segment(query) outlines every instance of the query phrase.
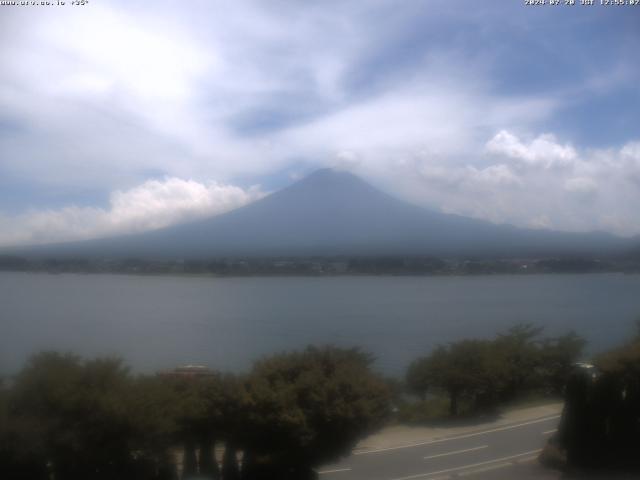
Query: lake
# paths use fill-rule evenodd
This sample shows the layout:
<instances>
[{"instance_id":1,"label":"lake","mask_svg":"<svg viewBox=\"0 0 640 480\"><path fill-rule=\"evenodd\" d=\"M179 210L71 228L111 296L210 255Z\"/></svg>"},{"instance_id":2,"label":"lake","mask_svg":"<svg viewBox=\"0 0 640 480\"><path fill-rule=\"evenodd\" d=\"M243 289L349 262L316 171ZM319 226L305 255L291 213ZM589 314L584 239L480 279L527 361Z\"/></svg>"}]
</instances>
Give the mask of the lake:
<instances>
[{"instance_id":1,"label":"lake","mask_svg":"<svg viewBox=\"0 0 640 480\"><path fill-rule=\"evenodd\" d=\"M70 350L83 355L118 355L137 371L149 372L188 363L205 364L222 370L241 371L250 367L252 360L271 352L299 348L311 343L361 347L377 356L376 367L386 374L401 374L411 360L430 351L437 344L469 337L489 337L519 322L530 322L545 327L548 334L564 333L572 328L588 339L590 352L606 349L630 338L635 318L640 317L640 275L615 274L425 277L276 277L228 278L65 274L59 275L0 272L0 373L16 372L31 353L45 349Z\"/></svg>"}]
</instances>

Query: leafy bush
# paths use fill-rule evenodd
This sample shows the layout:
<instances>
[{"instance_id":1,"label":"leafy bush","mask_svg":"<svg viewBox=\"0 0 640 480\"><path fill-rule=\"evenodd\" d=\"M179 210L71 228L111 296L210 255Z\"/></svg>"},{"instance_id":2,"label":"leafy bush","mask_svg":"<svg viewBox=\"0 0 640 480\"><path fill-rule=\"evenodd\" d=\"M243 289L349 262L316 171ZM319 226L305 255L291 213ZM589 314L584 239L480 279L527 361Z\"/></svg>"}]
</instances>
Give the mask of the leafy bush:
<instances>
[{"instance_id":1,"label":"leafy bush","mask_svg":"<svg viewBox=\"0 0 640 480\"><path fill-rule=\"evenodd\" d=\"M408 390L424 399L429 392L433 394L446 394L449 398L449 411L452 417L461 413L461 403L467 403L473 411L480 412L492 411L499 405L535 392L547 395L558 395L561 391L572 366L579 358L585 343L583 339L572 332L559 337L541 338L542 329L527 325L519 325L491 340L463 340L440 346L428 355L415 360L408 368L405 378Z\"/></svg>"}]
</instances>

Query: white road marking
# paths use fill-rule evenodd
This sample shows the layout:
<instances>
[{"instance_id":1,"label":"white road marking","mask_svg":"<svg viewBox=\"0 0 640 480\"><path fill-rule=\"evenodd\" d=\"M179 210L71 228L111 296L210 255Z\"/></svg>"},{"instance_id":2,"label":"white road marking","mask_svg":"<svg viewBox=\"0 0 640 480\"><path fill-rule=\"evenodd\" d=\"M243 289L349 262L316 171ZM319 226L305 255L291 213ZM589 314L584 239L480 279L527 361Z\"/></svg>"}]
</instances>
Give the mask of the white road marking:
<instances>
[{"instance_id":1,"label":"white road marking","mask_svg":"<svg viewBox=\"0 0 640 480\"><path fill-rule=\"evenodd\" d=\"M444 453L434 455L426 456L424 458L425 460L430 459L441 457L458 454L468 452L475 451L483 449L488 448L488 445L482 445L484 446L480 446L466 449L460 450Z\"/></svg>"},{"instance_id":2,"label":"white road marking","mask_svg":"<svg viewBox=\"0 0 640 480\"><path fill-rule=\"evenodd\" d=\"M537 454L532 456L523 458L516 460L516 462L514 463L522 464L537 460L539 457Z\"/></svg>"},{"instance_id":3,"label":"white road marking","mask_svg":"<svg viewBox=\"0 0 640 480\"><path fill-rule=\"evenodd\" d=\"M560 415L556 415L518 424L505 426L483 431L451 437L405 445L377 449L358 452L354 452L353 455L362 455L396 450L440 443L482 435L495 432L508 430L560 418Z\"/></svg>"},{"instance_id":4,"label":"white road marking","mask_svg":"<svg viewBox=\"0 0 640 480\"><path fill-rule=\"evenodd\" d=\"M507 467L511 465L509 462L500 463L483 467L478 468L458 473L456 476L459 477L463 477L472 475L476 475L480 473L484 473L495 470Z\"/></svg>"},{"instance_id":5,"label":"white road marking","mask_svg":"<svg viewBox=\"0 0 640 480\"><path fill-rule=\"evenodd\" d=\"M537 455L527 457L518 459L513 462L505 462L491 465L462 472L456 474L456 477L463 477L467 476L476 475L480 473L484 473L495 470L511 466L513 463L520 464L524 464L535 460L539 457ZM433 478L429 480L436 480Z\"/></svg>"},{"instance_id":6,"label":"white road marking","mask_svg":"<svg viewBox=\"0 0 640 480\"><path fill-rule=\"evenodd\" d=\"M509 456L476 463L437 471L395 478L391 480L408 480L444 474L444 473L453 472L470 469L481 466L498 463L517 458L538 453L542 450L538 449L536 450L530 451L519 454ZM511 463L503 463L502 466L509 466Z\"/></svg>"},{"instance_id":7,"label":"white road marking","mask_svg":"<svg viewBox=\"0 0 640 480\"><path fill-rule=\"evenodd\" d=\"M317 471L318 475L335 473L351 471L351 468L343 468L341 469L335 469L329 470Z\"/></svg>"},{"instance_id":8,"label":"white road marking","mask_svg":"<svg viewBox=\"0 0 640 480\"><path fill-rule=\"evenodd\" d=\"M542 435L547 435L553 433L554 433L558 430L557 429L553 429L551 430L550 430L542 432Z\"/></svg>"}]
</instances>

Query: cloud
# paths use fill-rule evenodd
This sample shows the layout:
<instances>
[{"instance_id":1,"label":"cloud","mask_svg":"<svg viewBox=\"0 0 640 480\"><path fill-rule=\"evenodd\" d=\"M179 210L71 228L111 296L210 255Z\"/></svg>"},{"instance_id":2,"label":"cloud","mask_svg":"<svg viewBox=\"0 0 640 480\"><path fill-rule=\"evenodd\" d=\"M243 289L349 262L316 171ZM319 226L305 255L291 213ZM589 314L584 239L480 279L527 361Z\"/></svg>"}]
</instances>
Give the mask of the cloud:
<instances>
[{"instance_id":1,"label":"cloud","mask_svg":"<svg viewBox=\"0 0 640 480\"><path fill-rule=\"evenodd\" d=\"M226 5L224 15L200 2L186 9L159 0L153 10L141 14L136 4L116 3L72 11L56 8L33 15L13 9L6 21L5 42L0 43L0 108L19 128L9 136L0 131L0 173L11 177L36 179L43 188L67 188L75 186L112 190L143 181L149 170L183 178L233 180L236 176L268 174L302 159L328 165L343 151L350 151L367 162L376 150L380 156L395 157L422 147L443 155L459 155L462 148L469 152L484 134L500 125L541 120L554 111L558 102L550 95L517 95L510 98L492 93L486 64L457 46L437 48L427 39L416 39L414 52L406 52L406 24L419 18L436 28L442 4L429 9L397 9L387 2L376 2L365 10L355 2L339 2L330 9L246 1ZM23 46L19 51L12 47L12 37Z\"/></svg>"},{"instance_id":2,"label":"cloud","mask_svg":"<svg viewBox=\"0 0 640 480\"><path fill-rule=\"evenodd\" d=\"M640 163L640 142L630 142L624 146L621 150L621 154L623 158L631 160Z\"/></svg>"},{"instance_id":3,"label":"cloud","mask_svg":"<svg viewBox=\"0 0 640 480\"><path fill-rule=\"evenodd\" d=\"M522 185L522 180L509 166L502 164L491 165L480 169L472 165L468 165L461 167L454 167L443 165L434 165L430 163L426 163L420 168L419 172L422 178L431 183L437 183L445 187L454 188L460 191L471 191L513 187Z\"/></svg>"},{"instance_id":4,"label":"cloud","mask_svg":"<svg viewBox=\"0 0 640 480\"><path fill-rule=\"evenodd\" d=\"M589 196L593 195L597 192L598 188L596 181L593 179L585 177L576 177L568 179L565 183L564 187L567 192L578 194L584 196Z\"/></svg>"},{"instance_id":5,"label":"cloud","mask_svg":"<svg viewBox=\"0 0 640 480\"><path fill-rule=\"evenodd\" d=\"M467 167L471 177L471 181L489 185L496 187L513 185L520 186L523 184L522 179L512 171L510 167L504 164L495 164L480 170L474 167Z\"/></svg>"},{"instance_id":6,"label":"cloud","mask_svg":"<svg viewBox=\"0 0 640 480\"><path fill-rule=\"evenodd\" d=\"M547 215L540 215L530 219L528 223L528 226L534 229L548 229L552 228L552 223Z\"/></svg>"},{"instance_id":7,"label":"cloud","mask_svg":"<svg viewBox=\"0 0 640 480\"><path fill-rule=\"evenodd\" d=\"M264 196L258 186L245 190L235 186L215 183L205 184L194 181L171 177L161 180L150 180L129 190L112 192L108 209L72 206L56 210L34 211L17 216L0 218L0 222L5 225L0 234L0 245L33 244L62 241L79 240L158 229L173 224L219 214L232 210Z\"/></svg>"},{"instance_id":8,"label":"cloud","mask_svg":"<svg viewBox=\"0 0 640 480\"><path fill-rule=\"evenodd\" d=\"M527 144L523 142L514 135L503 129L493 137L486 145L487 152L498 155L502 155L515 160L529 166L547 168L545 169L568 167L576 160L577 154L574 148L570 145L560 145L556 140L555 136L551 134L544 134L537 137Z\"/></svg>"},{"instance_id":9,"label":"cloud","mask_svg":"<svg viewBox=\"0 0 640 480\"><path fill-rule=\"evenodd\" d=\"M304 2L192 2L188 8L167 0L158 0L152 9L140 2L115 1L82 8L6 8L0 23L0 186L11 185L13 191L38 192L41 199L69 198L67 209L26 211L32 204L27 193L0 204L0 230L18 242L63 239L63 225L72 224L75 238L155 227L155 222L124 220L148 203L155 212L157 195L140 196L133 209L118 207L115 193L108 210L97 207L77 192L132 192L151 178L188 179L209 189L212 178L224 185L268 181L286 171L300 172L326 165L352 170L395 194L432 208L522 225L546 225L562 229L612 228L619 232L640 231L640 220L627 206L636 200L640 176L640 142L634 143L640 69L634 61L640 33L632 22L621 22L614 12L529 10L490 1L477 10L445 1L398 4L389 0ZM180 221L179 214L150 215L163 225ZM553 38L537 35L540 28L554 32ZM118 208L120 220L104 220ZM614 53L603 45L621 45Z\"/></svg>"},{"instance_id":10,"label":"cloud","mask_svg":"<svg viewBox=\"0 0 640 480\"><path fill-rule=\"evenodd\" d=\"M401 196L415 203L447 212L526 227L576 231L602 230L624 235L640 235L640 221L636 207L640 202L640 143L632 141L617 148L579 150L544 133L527 142L508 130L502 130L489 138L483 153L484 167L479 167L470 162L454 165L442 158L419 155L377 179L381 185L402 185Z\"/></svg>"}]
</instances>

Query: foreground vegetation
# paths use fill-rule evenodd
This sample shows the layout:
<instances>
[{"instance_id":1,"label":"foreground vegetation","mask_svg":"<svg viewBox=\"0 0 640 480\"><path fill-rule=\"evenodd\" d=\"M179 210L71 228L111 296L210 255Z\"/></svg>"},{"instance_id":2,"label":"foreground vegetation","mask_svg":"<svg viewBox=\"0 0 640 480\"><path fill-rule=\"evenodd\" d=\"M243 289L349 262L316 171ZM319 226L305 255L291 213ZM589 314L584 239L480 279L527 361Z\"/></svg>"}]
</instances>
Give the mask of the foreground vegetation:
<instances>
[{"instance_id":1,"label":"foreground vegetation","mask_svg":"<svg viewBox=\"0 0 640 480\"><path fill-rule=\"evenodd\" d=\"M198 474L204 478L225 480L316 479L315 467L349 454L358 441L393 418L406 422L425 422L491 413L520 399L558 398L564 394L567 400L559 435L553 441L570 465L624 465L633 463L640 445L640 336L624 347L600 356L593 368L576 367L586 342L574 333L553 337L543 337L541 329L521 324L490 340L464 340L441 346L409 365L404 382L385 380L371 370L372 358L359 350L324 347L274 355L258 361L248 374L235 376L207 370L185 374L178 371L155 375L134 375L117 359L104 358L85 360L70 354L47 352L34 356L16 376L0 384L0 478L11 480L90 480L125 479L172 480Z\"/></svg>"},{"instance_id":2,"label":"foreground vegetation","mask_svg":"<svg viewBox=\"0 0 640 480\"><path fill-rule=\"evenodd\" d=\"M421 403L411 405L403 410L405 420L433 419L442 416L443 408L448 404L448 415L453 416L463 414L491 413L498 407L525 397L561 397L565 382L575 363L581 356L586 342L573 332L558 337L542 337L542 329L529 325L518 325L490 340L464 340L437 347L432 353L413 362L407 371L406 382L408 389L422 399Z\"/></svg>"},{"instance_id":3,"label":"foreground vegetation","mask_svg":"<svg viewBox=\"0 0 640 480\"><path fill-rule=\"evenodd\" d=\"M239 378L214 373L200 376L132 376L119 360L103 359L85 361L75 356L47 352L33 357L10 385L5 385L0 395L0 478L34 480L54 478L58 480L93 479L178 479L173 452L177 446L184 452L182 463L185 477L198 472L207 478L241 479L302 479L314 477L313 467L348 453L359 439L379 426L388 414L388 391L383 381L369 370L371 358L357 350L346 350L328 347L272 356L257 363L248 375ZM224 445L224 457L221 470L214 456L215 444ZM238 463L238 450L243 452L241 469Z\"/></svg>"},{"instance_id":4,"label":"foreground vegetation","mask_svg":"<svg viewBox=\"0 0 640 480\"><path fill-rule=\"evenodd\" d=\"M567 384L565 407L557 435L551 441L543 456L544 460L557 466L570 469L602 469L608 472L618 470L639 472L640 468L640 322L636 337L625 345L598 356L592 365L584 365L572 373Z\"/></svg>"}]
</instances>

